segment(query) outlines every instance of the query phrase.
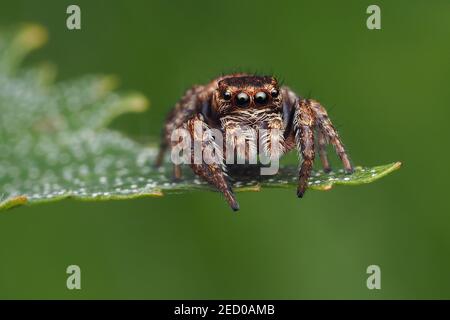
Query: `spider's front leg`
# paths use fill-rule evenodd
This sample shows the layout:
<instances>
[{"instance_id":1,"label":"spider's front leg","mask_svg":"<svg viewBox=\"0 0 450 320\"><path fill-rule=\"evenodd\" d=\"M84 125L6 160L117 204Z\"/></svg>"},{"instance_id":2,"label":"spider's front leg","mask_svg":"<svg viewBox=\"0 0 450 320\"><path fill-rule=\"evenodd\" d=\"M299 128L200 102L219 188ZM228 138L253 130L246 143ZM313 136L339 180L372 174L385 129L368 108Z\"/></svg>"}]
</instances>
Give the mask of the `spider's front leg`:
<instances>
[{"instance_id":1,"label":"spider's front leg","mask_svg":"<svg viewBox=\"0 0 450 320\"><path fill-rule=\"evenodd\" d=\"M294 129L296 145L301 155L302 161L299 173L298 179L297 197L302 198L308 186L308 182L313 166L315 155L314 132L315 121L314 114L310 107L305 100L301 100L295 102L294 121Z\"/></svg>"},{"instance_id":2,"label":"spider's front leg","mask_svg":"<svg viewBox=\"0 0 450 320\"><path fill-rule=\"evenodd\" d=\"M199 114L186 122L186 127L191 137L192 146L191 151L191 163L190 165L195 174L201 177L214 186L224 195L231 208L235 211L239 210L239 206L227 178L223 161L223 157L222 146L217 145L212 135L203 133L210 129L204 120L202 115ZM195 159L194 144L196 143L201 145L201 159ZM215 150L214 155L215 155L214 159L210 158L209 161L205 158L205 150Z\"/></svg>"}]
</instances>

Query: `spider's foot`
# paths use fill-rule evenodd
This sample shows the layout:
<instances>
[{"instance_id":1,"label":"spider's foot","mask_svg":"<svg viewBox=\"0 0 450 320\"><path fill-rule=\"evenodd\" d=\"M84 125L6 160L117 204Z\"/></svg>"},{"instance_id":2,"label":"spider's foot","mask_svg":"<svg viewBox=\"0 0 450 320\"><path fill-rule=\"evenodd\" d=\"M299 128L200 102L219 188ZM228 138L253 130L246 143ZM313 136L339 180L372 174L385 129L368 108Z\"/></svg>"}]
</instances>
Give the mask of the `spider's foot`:
<instances>
[{"instance_id":1,"label":"spider's foot","mask_svg":"<svg viewBox=\"0 0 450 320\"><path fill-rule=\"evenodd\" d=\"M306 190L307 189L303 188L299 187L297 190L297 197L299 198L303 198L304 194Z\"/></svg>"},{"instance_id":2,"label":"spider's foot","mask_svg":"<svg viewBox=\"0 0 450 320\"><path fill-rule=\"evenodd\" d=\"M352 167L348 167L350 168L345 168L344 170L347 175L353 174L354 172L354 168Z\"/></svg>"},{"instance_id":3,"label":"spider's foot","mask_svg":"<svg viewBox=\"0 0 450 320\"><path fill-rule=\"evenodd\" d=\"M233 212L239 211L240 208L238 203L236 201L234 204L230 205L232 210L235 211Z\"/></svg>"},{"instance_id":4,"label":"spider's foot","mask_svg":"<svg viewBox=\"0 0 450 320\"><path fill-rule=\"evenodd\" d=\"M330 167L324 167L323 169L324 173L328 173L327 174L331 172L332 170L332 168Z\"/></svg>"},{"instance_id":5,"label":"spider's foot","mask_svg":"<svg viewBox=\"0 0 450 320\"><path fill-rule=\"evenodd\" d=\"M224 195L227 201L231 208L234 212L238 211L240 208L238 203L232 191L228 191L224 193Z\"/></svg>"}]
</instances>

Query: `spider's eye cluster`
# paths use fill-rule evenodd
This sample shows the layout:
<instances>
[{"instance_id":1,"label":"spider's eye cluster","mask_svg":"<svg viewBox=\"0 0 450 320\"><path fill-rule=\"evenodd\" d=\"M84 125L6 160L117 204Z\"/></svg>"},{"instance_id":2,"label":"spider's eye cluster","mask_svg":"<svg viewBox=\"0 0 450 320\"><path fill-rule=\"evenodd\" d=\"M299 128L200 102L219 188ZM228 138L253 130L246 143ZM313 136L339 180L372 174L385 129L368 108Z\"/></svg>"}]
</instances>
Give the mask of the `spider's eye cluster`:
<instances>
[{"instance_id":1,"label":"spider's eye cluster","mask_svg":"<svg viewBox=\"0 0 450 320\"><path fill-rule=\"evenodd\" d=\"M230 100L232 96L231 92L229 91L225 91L223 94L223 98L226 100Z\"/></svg>"},{"instance_id":2,"label":"spider's eye cluster","mask_svg":"<svg viewBox=\"0 0 450 320\"><path fill-rule=\"evenodd\" d=\"M257 92L254 97L254 99L256 103L261 105L265 104L268 100L268 97L266 93L261 91L262 92Z\"/></svg>"},{"instance_id":3,"label":"spider's eye cluster","mask_svg":"<svg viewBox=\"0 0 450 320\"><path fill-rule=\"evenodd\" d=\"M246 93L242 92L241 92L236 95L236 104L241 107L246 106L249 104L250 98Z\"/></svg>"}]
</instances>

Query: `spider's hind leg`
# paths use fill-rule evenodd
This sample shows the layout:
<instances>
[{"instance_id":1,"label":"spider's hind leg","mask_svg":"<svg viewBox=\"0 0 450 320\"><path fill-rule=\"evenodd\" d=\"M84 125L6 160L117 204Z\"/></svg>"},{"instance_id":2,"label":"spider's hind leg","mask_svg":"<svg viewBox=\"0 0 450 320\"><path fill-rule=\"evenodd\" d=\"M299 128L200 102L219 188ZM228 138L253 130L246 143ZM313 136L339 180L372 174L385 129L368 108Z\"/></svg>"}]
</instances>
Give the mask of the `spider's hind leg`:
<instances>
[{"instance_id":1,"label":"spider's hind leg","mask_svg":"<svg viewBox=\"0 0 450 320\"><path fill-rule=\"evenodd\" d=\"M319 127L317 127L318 139L317 143L318 145L319 156L322 164L323 170L326 174L332 171L328 158L327 151L327 146L328 142L326 137L325 135Z\"/></svg>"},{"instance_id":2,"label":"spider's hind leg","mask_svg":"<svg viewBox=\"0 0 450 320\"><path fill-rule=\"evenodd\" d=\"M325 137L334 147L344 167L345 172L349 174L353 172L353 168L343 144L339 136L337 131L333 125L324 107L317 101L308 99L309 100L304 100L310 107L314 114L319 131L321 131ZM321 152L320 149L320 143L319 146L319 152ZM323 164L323 158L322 161Z\"/></svg>"},{"instance_id":3,"label":"spider's hind leg","mask_svg":"<svg viewBox=\"0 0 450 320\"><path fill-rule=\"evenodd\" d=\"M164 141L160 146L159 150L154 163L154 167L157 168L161 167L164 161L164 157L166 152L168 148L167 144ZM181 180L182 178L182 174L181 165L177 164L173 164L173 173L172 180L176 182Z\"/></svg>"},{"instance_id":4,"label":"spider's hind leg","mask_svg":"<svg viewBox=\"0 0 450 320\"><path fill-rule=\"evenodd\" d=\"M161 141L158 154L155 161L154 166L159 168L163 163L165 154L171 144L171 136L174 130L175 130L184 124L188 119L194 115L197 109L198 105L199 93L202 93L203 87L199 86L195 86L190 89L186 91L185 95L180 99L175 106L169 113L167 117L163 128L161 134ZM174 173L175 179L177 176L177 172L180 169L174 169Z\"/></svg>"},{"instance_id":5,"label":"spider's hind leg","mask_svg":"<svg viewBox=\"0 0 450 320\"><path fill-rule=\"evenodd\" d=\"M154 163L154 167L159 168L162 164L163 163L165 154L168 148L168 146L163 136L163 142L160 144L157 156L156 155L156 159Z\"/></svg>"}]
</instances>

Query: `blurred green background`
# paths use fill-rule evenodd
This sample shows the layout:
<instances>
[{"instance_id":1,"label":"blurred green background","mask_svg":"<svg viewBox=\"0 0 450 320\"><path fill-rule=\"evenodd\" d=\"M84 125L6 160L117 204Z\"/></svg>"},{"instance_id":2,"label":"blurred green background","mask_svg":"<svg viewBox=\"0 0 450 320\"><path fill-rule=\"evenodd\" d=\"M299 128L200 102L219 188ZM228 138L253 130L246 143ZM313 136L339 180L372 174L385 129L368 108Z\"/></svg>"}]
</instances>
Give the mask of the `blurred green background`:
<instances>
[{"instance_id":1,"label":"blurred green background","mask_svg":"<svg viewBox=\"0 0 450 320\"><path fill-rule=\"evenodd\" d=\"M401 160L404 165L401 170L373 184L355 187L340 187L328 192L309 192L303 200L296 199L295 190L266 190L260 193L239 193L241 211L234 215L218 193L200 192L120 202L88 203L69 201L11 210L0 214L0 298L196 298L257 299L346 298L450 298L450 213L447 195L449 150L447 141L450 100L450 1L376 1L382 11L382 30L368 30L366 8L374 1L197 1L60 1L2 0L0 6L0 25L7 26L27 21L41 23L49 29L50 43L27 60L28 65L44 60L53 61L58 67L60 80L90 73L116 74L121 78L123 90L139 90L150 98L152 105L147 114L123 116L113 126L138 139L156 139L167 111L190 85L208 81L221 73L238 70L274 73L299 93L318 98L329 110L356 165L376 165ZM67 5L75 3L82 8L82 31L68 31L65 26ZM66 266L78 264L82 271L82 291L66 290ZM372 264L380 265L382 274L382 290L366 289L366 267Z\"/></svg>"}]
</instances>

